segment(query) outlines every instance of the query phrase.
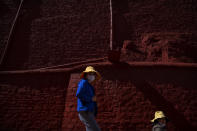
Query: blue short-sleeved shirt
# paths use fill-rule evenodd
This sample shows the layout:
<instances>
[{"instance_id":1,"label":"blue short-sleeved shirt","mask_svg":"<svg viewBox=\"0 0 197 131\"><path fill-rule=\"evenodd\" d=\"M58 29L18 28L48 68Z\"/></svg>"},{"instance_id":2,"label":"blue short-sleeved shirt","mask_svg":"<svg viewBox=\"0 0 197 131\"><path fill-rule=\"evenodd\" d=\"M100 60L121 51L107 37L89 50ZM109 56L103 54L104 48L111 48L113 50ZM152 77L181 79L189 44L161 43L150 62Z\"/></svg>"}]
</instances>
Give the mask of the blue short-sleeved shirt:
<instances>
[{"instance_id":1,"label":"blue short-sleeved shirt","mask_svg":"<svg viewBox=\"0 0 197 131\"><path fill-rule=\"evenodd\" d=\"M77 109L78 113L80 111L89 111L94 112L95 106L95 102L92 101L92 99L95 94L95 93L94 89L92 85L90 85L88 81L84 79L81 79L79 83L78 84L78 88L76 93L77 99L78 97L77 104Z\"/></svg>"}]
</instances>

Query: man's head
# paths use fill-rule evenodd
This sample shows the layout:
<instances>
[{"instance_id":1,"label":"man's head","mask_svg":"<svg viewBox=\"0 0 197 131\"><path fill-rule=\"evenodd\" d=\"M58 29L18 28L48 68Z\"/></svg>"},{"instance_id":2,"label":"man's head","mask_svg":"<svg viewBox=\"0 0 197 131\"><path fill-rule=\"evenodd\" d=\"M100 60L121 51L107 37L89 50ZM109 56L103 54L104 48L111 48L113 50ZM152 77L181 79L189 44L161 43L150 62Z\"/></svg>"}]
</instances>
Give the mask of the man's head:
<instances>
[{"instance_id":1,"label":"man's head","mask_svg":"<svg viewBox=\"0 0 197 131\"><path fill-rule=\"evenodd\" d=\"M89 67L86 67L85 71L82 72L80 77L88 80L89 83L90 81L90 83L95 81L96 80L100 79L101 77L99 73L91 66L87 66Z\"/></svg>"},{"instance_id":2,"label":"man's head","mask_svg":"<svg viewBox=\"0 0 197 131\"><path fill-rule=\"evenodd\" d=\"M87 78L88 82L90 82L90 83L94 81L96 78L96 73L94 72L89 72L85 73L85 76L84 76L86 80Z\"/></svg>"}]
</instances>

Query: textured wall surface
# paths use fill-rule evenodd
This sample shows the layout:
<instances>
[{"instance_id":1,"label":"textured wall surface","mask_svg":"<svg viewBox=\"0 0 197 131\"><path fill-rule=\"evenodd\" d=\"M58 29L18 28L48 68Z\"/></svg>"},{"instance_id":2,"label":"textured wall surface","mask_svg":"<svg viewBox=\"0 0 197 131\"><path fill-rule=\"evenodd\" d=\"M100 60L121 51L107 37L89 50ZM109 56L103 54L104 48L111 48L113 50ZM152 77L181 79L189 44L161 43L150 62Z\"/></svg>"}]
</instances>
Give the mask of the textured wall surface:
<instances>
[{"instance_id":1,"label":"textured wall surface","mask_svg":"<svg viewBox=\"0 0 197 131\"><path fill-rule=\"evenodd\" d=\"M0 106L1 106L0 113L0 130L5 131L19 131L25 130L23 131L32 130L61 130L62 115L64 111L64 105L66 93L67 85L69 78L66 74L58 73L54 74L44 74L26 75L22 75L0 76L1 80L0 89L0 101L1 99Z\"/></svg>"},{"instance_id":2,"label":"textured wall surface","mask_svg":"<svg viewBox=\"0 0 197 131\"><path fill-rule=\"evenodd\" d=\"M105 57L109 48L110 21L109 0L24 0L7 52L0 70L9 70L30 69L82 61L88 59ZM95 84L98 100L99 112L97 120L102 130L111 131L125 131L129 130L144 131L152 130L150 121L154 116L154 112L158 110L163 110L170 120L168 125L169 131L181 131L196 130L197 126L197 93L196 86L197 72L196 68L182 67L145 66L136 67L124 63L108 66L97 66L96 68L102 75L102 80ZM131 61L145 61L157 62L166 60L170 62L181 62L196 63L197 41L197 5L196 0L113 0L113 42L114 46L124 46L124 51L121 56L121 60L126 62ZM83 124L79 121L76 110L76 99L75 95L79 78L79 74L84 68L71 74L62 73L14 74L7 75L0 74L0 130L7 130L11 131L22 130L39 130L43 131L48 130L81 131L85 130ZM0 55L3 52L10 29L19 4L19 0L0 0Z\"/></svg>"},{"instance_id":3,"label":"textured wall surface","mask_svg":"<svg viewBox=\"0 0 197 131\"><path fill-rule=\"evenodd\" d=\"M2 70L7 70L35 68L50 66L85 60L86 59L105 57L109 49L110 31L110 19L109 0L71 0L73 1L56 0L48 1L44 0L36 1L30 0L24 2L19 15L7 53ZM161 61L161 57L163 45L167 44L169 53L169 61L174 62L197 62L196 58L197 42L196 38L197 22L197 3L193 0L159 0L139 0L141 1L129 0L122 1L120 0L113 0L113 32L114 47L118 45L122 46L125 40L131 40L130 45L126 47L127 49L127 55L124 55L122 59L125 61ZM2 17L1 25L0 25L3 30L9 30L10 26L8 27L6 20L11 21L14 15L4 11L4 16L8 16L6 18ZM5 10L6 6L11 12L16 12L15 8L10 7L7 1L5 2L1 2ZM2 36L5 38L8 36L4 33Z\"/></svg>"},{"instance_id":4,"label":"textured wall surface","mask_svg":"<svg viewBox=\"0 0 197 131\"><path fill-rule=\"evenodd\" d=\"M196 105L197 99L196 100L197 92L194 86L197 84L195 80L197 77L194 73L197 69L181 68L170 68L156 67L153 69L145 67L132 67L122 64L124 65L114 66L96 67L101 73L103 77L102 80L95 84L96 91L98 102L98 115L97 120L102 130L107 131L112 131L116 130L121 131L131 130L142 131L148 131L151 129L151 125L150 120L154 118L154 112L158 110L163 110L170 120L168 124L168 131L185 131L189 129L197 129L196 116L195 118L196 113L195 110L197 109ZM76 111L76 98L75 96L77 88L77 84L79 80L79 74L75 73L71 75L69 85L67 89L67 93L65 105L64 119L62 122L62 130L83 130L85 129L82 124L79 120Z\"/></svg>"},{"instance_id":5,"label":"textured wall surface","mask_svg":"<svg viewBox=\"0 0 197 131\"><path fill-rule=\"evenodd\" d=\"M36 68L45 66L49 66L79 61L95 58L100 58L106 56L109 48L109 3L105 0L94 1L90 0L88 1L84 0L80 1L66 1L62 0L58 1L46 1L29 1L24 2L20 15L18 19L18 24L15 29L15 33L11 42L7 57L5 59L5 64L4 69L17 69Z\"/></svg>"},{"instance_id":6,"label":"textured wall surface","mask_svg":"<svg viewBox=\"0 0 197 131\"><path fill-rule=\"evenodd\" d=\"M2 56L3 51L5 48L6 43L7 43L9 32L11 28L12 23L16 14L19 3L19 2L11 0L2 0L4 1L0 1L0 31L1 29L0 34L0 56Z\"/></svg>"},{"instance_id":7,"label":"textured wall surface","mask_svg":"<svg viewBox=\"0 0 197 131\"><path fill-rule=\"evenodd\" d=\"M103 66L97 66L96 69L102 74L102 79L98 82L94 84L98 100L98 115L97 120L102 130L111 131L117 130L120 131L132 130L141 131L147 131L151 129L151 125L150 121L154 116L154 112L158 110L163 110L170 120L168 127L170 131L182 131L193 130L197 128L196 112L197 108L196 104L197 100L196 79L197 79L196 68L166 67L137 67L126 64L117 64L119 65ZM62 130L66 131L73 130L84 130L85 128L79 120L76 109L77 100L75 96L79 79L79 73L84 69L81 69L70 75L63 73L37 74L17 75L0 75L0 100L1 107L0 112L0 129L17 130Z\"/></svg>"}]
</instances>

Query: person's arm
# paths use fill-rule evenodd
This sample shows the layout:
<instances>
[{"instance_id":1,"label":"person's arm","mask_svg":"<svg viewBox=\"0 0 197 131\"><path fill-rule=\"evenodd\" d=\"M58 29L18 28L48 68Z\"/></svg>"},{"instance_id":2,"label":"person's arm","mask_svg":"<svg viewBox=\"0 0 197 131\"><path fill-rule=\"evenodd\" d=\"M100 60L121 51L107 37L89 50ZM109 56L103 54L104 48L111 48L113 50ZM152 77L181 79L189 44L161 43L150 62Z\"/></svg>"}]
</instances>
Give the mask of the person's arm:
<instances>
[{"instance_id":1,"label":"person's arm","mask_svg":"<svg viewBox=\"0 0 197 131\"><path fill-rule=\"evenodd\" d=\"M87 93L88 89L87 91L87 82L86 81L83 81L79 82L77 91L76 96L80 99L85 102L92 102L92 97L88 96Z\"/></svg>"}]
</instances>

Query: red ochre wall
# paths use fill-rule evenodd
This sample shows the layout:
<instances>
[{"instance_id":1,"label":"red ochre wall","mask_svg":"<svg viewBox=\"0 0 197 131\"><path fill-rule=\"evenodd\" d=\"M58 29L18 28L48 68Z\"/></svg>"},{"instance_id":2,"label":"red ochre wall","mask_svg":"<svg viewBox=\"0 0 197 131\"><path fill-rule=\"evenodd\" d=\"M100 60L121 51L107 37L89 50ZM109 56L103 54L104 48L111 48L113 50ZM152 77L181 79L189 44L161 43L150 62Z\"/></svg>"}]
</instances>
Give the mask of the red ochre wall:
<instances>
[{"instance_id":1,"label":"red ochre wall","mask_svg":"<svg viewBox=\"0 0 197 131\"><path fill-rule=\"evenodd\" d=\"M5 59L4 64L1 70L29 69L81 61L88 59L105 57L109 48L109 31L110 27L109 0L74 0L70 1L60 0L43 1L25 0L21 10ZM154 111L159 110L163 110L170 119L169 130L182 130L186 131L197 126L197 115L196 68L150 67L130 67L125 64L107 67L97 67L103 76L102 80L95 85L97 92L99 108L99 112L97 120L102 130L129 130L146 131L151 130L150 120L153 119ZM0 130L55 130L84 130L84 127L79 120L76 111L76 83L79 81L78 74L82 69L73 74L61 73L53 73L17 75L0 75ZM174 55L173 61L186 62L196 62L196 30L197 28L196 1L192 0L129 0L125 3L120 0L116 0L113 7L115 12L124 13L124 17L115 23L118 27L114 31L119 36L116 40L129 38L134 42L137 47L144 49L143 42L144 37L153 38L152 42L146 44L154 44L154 39L158 37L161 40L170 34L169 42L172 37L172 45L175 44L178 51L171 51ZM19 4L19 1L4 0L0 2L1 24L1 54L5 46L6 42L12 22ZM139 61L146 61L144 54L138 55L134 60ZM131 50L131 55L126 60L133 61L134 54ZM176 60L177 57L183 57L183 60ZM123 28L129 30L117 30ZM161 33L165 35L156 36ZM124 25L125 21L128 25Z\"/></svg>"},{"instance_id":2,"label":"red ochre wall","mask_svg":"<svg viewBox=\"0 0 197 131\"><path fill-rule=\"evenodd\" d=\"M102 79L94 85L96 89L99 110L97 120L102 130L107 131L125 131L130 130L143 131L147 131L151 130L151 125L150 121L154 116L154 112L158 110L163 110L170 120L168 125L169 131L186 131L190 129L197 129L197 106L196 73L197 72L196 68L164 67L136 67L125 64L117 64L119 65L103 66L96 66L96 68L102 75ZM66 73L35 74L21 75L1 75L0 84L0 102L1 106L0 111L0 128L6 130L46 130L81 131L85 130L84 126L79 120L76 108L77 100L75 96L79 79L79 74L83 69L78 70L70 74L70 76Z\"/></svg>"},{"instance_id":3,"label":"red ochre wall","mask_svg":"<svg viewBox=\"0 0 197 131\"><path fill-rule=\"evenodd\" d=\"M61 73L50 74L33 74L21 75L1 75L0 78L0 108L0 131L19 131L40 130L44 131L49 130L61 130L62 114L64 110L64 105L68 80L69 80L69 75Z\"/></svg>"},{"instance_id":4,"label":"red ochre wall","mask_svg":"<svg viewBox=\"0 0 197 131\"><path fill-rule=\"evenodd\" d=\"M11 38L2 69L0 70L6 70L27 69L38 68L46 66L51 66L73 62L82 61L88 59L105 57L109 49L110 31L110 19L109 0L74 0L70 1L60 0L37 0L25 0L20 11L18 19ZM113 10L114 40L123 42L123 40L128 39L132 41L131 50L130 49L131 55L125 60L136 61L160 61L160 59L154 60L153 56L148 59L146 58L147 52L144 51L146 47L143 42L144 38L148 38L151 42L146 44L153 46L157 45L161 47L158 41L166 40L169 41L170 47L169 49L171 61L186 62L196 62L196 45L197 41L196 36L197 24L197 13L196 8L197 4L195 0L117 0L113 0ZM3 0L0 2L1 12L0 19L2 19L0 26L2 30L0 33L2 37L0 47L3 52L12 22L19 4L19 0ZM134 52L139 49L142 53L142 54Z\"/></svg>"},{"instance_id":5,"label":"red ochre wall","mask_svg":"<svg viewBox=\"0 0 197 131\"><path fill-rule=\"evenodd\" d=\"M158 110L163 110L170 120L168 125L169 131L180 131L178 130L186 131L190 129L197 129L196 116L195 118L196 112L197 92L195 88L196 82L195 80L197 76L195 75L196 69L187 68L163 67L132 67L126 64L120 64L122 65L117 65L105 67L96 67L101 72L102 76L102 80L95 84L96 91L98 100L98 108L99 108L97 120L102 130L111 131L117 130L122 131L132 130L141 131L147 131L151 130L151 125L150 121L154 116L154 112ZM62 129L67 130L76 130L80 129L82 130L86 129L81 125L79 119L73 119L78 117L76 111L76 103L72 102L76 100L75 95L77 88L76 84L79 79L79 74L71 74L71 79L67 91L68 94L66 98L64 117Z\"/></svg>"},{"instance_id":6,"label":"red ochre wall","mask_svg":"<svg viewBox=\"0 0 197 131\"><path fill-rule=\"evenodd\" d=\"M16 25L14 29L12 38L8 48L4 63L3 70L29 69L68 63L82 61L88 59L105 57L109 48L110 21L109 4L108 0L84 0L80 1L76 0L69 1L61 0L41 0L37 1L33 0L24 1L24 2L20 11ZM1 44L7 44L5 42ZM3 24L7 24L6 22Z\"/></svg>"}]
</instances>

